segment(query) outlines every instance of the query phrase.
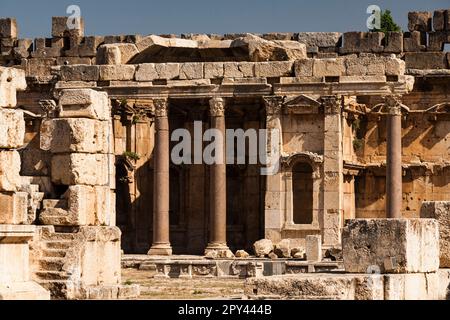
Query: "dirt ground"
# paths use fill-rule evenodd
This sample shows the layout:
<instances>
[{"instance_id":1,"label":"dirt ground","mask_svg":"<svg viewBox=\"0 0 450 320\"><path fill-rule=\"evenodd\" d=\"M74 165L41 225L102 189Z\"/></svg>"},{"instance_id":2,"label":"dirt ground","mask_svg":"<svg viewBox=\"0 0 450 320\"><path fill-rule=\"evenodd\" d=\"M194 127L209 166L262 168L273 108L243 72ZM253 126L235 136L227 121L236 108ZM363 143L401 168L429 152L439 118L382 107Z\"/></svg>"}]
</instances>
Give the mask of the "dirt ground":
<instances>
[{"instance_id":1,"label":"dirt ground","mask_svg":"<svg viewBox=\"0 0 450 320\"><path fill-rule=\"evenodd\" d=\"M189 280L181 279L153 279L154 272L127 268L122 270L122 281L124 285L139 284L141 289L141 296L138 298L142 300L157 299L167 299L171 300L184 299L194 300L201 299L239 299L243 296L244 279L221 279L217 278L207 279L193 279Z\"/></svg>"}]
</instances>

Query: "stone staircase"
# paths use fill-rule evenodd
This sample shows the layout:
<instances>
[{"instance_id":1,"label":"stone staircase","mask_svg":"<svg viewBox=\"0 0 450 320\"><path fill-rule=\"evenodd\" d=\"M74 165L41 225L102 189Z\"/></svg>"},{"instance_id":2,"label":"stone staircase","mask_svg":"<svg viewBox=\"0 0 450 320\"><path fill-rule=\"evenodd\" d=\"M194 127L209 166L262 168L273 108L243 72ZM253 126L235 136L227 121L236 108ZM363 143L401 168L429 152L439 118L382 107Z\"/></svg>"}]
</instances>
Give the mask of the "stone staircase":
<instances>
[{"instance_id":1,"label":"stone staircase","mask_svg":"<svg viewBox=\"0 0 450 320\"><path fill-rule=\"evenodd\" d=\"M44 201L44 198L51 196L54 192L51 187L50 181L48 177L44 177L22 176L22 185L19 191L28 193L28 224L34 224L37 219L37 215L38 211L42 209L42 205Z\"/></svg>"},{"instance_id":2,"label":"stone staircase","mask_svg":"<svg viewBox=\"0 0 450 320\"><path fill-rule=\"evenodd\" d=\"M41 244L41 254L36 263L36 270L33 275L35 281L45 288L50 291L53 299L65 299L72 293L68 292L75 286L72 278L78 276L70 270L66 270L65 266L67 266L69 250L74 246L77 234L75 233L62 233L57 232L53 233L46 233Z\"/></svg>"}]
</instances>

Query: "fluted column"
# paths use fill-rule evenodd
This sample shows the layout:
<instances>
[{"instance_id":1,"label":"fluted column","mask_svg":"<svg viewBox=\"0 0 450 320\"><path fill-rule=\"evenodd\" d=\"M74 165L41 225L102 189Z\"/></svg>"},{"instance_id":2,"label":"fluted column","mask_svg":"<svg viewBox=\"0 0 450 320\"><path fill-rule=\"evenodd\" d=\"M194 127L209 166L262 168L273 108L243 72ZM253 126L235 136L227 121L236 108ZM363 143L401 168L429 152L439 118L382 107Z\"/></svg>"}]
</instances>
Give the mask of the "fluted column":
<instances>
[{"instance_id":1,"label":"fluted column","mask_svg":"<svg viewBox=\"0 0 450 320\"><path fill-rule=\"evenodd\" d=\"M150 255L172 255L172 250L169 235L170 228L169 217L169 165L170 161L169 138L168 103L166 99L154 99L155 119L155 136L154 159L154 166L153 223L153 243L151 248L148 253Z\"/></svg>"},{"instance_id":2,"label":"fluted column","mask_svg":"<svg viewBox=\"0 0 450 320\"><path fill-rule=\"evenodd\" d=\"M387 162L386 185L386 213L388 218L402 218L402 149L401 118L401 105L397 97L390 96L386 98L386 104L388 108L387 125Z\"/></svg>"},{"instance_id":3,"label":"fluted column","mask_svg":"<svg viewBox=\"0 0 450 320\"><path fill-rule=\"evenodd\" d=\"M209 255L213 254L218 257L229 257L231 253L228 248L226 240L227 223L226 220L226 168L225 145L226 130L225 121L225 103L223 98L211 98L210 103L211 129L216 129L221 133L223 138L216 141L216 156L217 162L211 165L210 174L210 238L209 243L205 251L205 255Z\"/></svg>"}]
</instances>

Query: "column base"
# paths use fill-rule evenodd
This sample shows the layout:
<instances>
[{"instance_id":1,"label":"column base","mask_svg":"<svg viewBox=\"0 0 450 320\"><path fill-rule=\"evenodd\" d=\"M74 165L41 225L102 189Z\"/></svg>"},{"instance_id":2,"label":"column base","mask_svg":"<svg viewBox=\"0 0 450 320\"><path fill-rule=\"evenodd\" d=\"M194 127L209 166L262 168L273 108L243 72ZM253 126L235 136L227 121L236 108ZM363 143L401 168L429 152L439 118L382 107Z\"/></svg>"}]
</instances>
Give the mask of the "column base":
<instances>
[{"instance_id":1,"label":"column base","mask_svg":"<svg viewBox=\"0 0 450 320\"><path fill-rule=\"evenodd\" d=\"M172 254L172 248L170 244L169 243L166 243L162 244L156 244L152 245L152 246L148 252L148 255L155 256L171 256Z\"/></svg>"},{"instance_id":2,"label":"column base","mask_svg":"<svg viewBox=\"0 0 450 320\"><path fill-rule=\"evenodd\" d=\"M224 244L210 243L205 250L205 256L212 259L219 258L233 258L235 257L233 253L231 251L226 244Z\"/></svg>"}]
</instances>

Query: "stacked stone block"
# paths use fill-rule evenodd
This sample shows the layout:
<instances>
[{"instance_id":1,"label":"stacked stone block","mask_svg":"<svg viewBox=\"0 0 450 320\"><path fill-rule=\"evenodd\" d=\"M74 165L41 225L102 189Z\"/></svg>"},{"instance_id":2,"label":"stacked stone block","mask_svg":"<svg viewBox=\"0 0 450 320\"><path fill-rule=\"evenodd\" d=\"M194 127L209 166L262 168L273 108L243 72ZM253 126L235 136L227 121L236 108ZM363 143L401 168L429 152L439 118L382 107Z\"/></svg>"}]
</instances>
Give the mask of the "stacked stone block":
<instances>
[{"instance_id":1,"label":"stacked stone block","mask_svg":"<svg viewBox=\"0 0 450 320\"><path fill-rule=\"evenodd\" d=\"M110 104L107 94L88 89L77 90L71 89L62 91L59 101L59 118L44 119L41 125L41 149L51 152L52 156L51 165L51 179L54 184L67 186L68 190L61 199L44 201L44 209L40 216L40 221L47 225L80 226L115 226L114 167L113 148L111 144L112 136L112 124L110 118Z\"/></svg>"},{"instance_id":2,"label":"stacked stone block","mask_svg":"<svg viewBox=\"0 0 450 320\"><path fill-rule=\"evenodd\" d=\"M24 142L25 126L23 111L16 109L16 91L26 89L25 73L21 70L0 67L0 192L0 299L50 299L49 293L30 279L29 260L29 247L28 242L33 238L35 231L35 226L28 225L28 192L19 192L22 188L22 180L20 176L21 161L17 149L23 146ZM5 31L5 27L2 21L0 33L15 31L10 29Z\"/></svg>"}]
</instances>

